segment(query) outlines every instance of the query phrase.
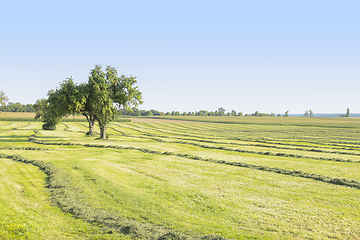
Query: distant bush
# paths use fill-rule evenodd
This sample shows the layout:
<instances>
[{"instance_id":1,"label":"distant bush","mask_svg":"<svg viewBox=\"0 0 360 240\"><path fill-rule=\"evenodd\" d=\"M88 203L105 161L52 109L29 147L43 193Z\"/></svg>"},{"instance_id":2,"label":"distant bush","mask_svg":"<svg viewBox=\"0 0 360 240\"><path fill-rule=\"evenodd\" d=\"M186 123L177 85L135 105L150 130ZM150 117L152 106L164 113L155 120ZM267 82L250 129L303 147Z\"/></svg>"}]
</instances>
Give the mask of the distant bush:
<instances>
[{"instance_id":1,"label":"distant bush","mask_svg":"<svg viewBox=\"0 0 360 240\"><path fill-rule=\"evenodd\" d=\"M45 130L56 130L56 125L51 124L47 123L46 123L42 125L42 129Z\"/></svg>"}]
</instances>

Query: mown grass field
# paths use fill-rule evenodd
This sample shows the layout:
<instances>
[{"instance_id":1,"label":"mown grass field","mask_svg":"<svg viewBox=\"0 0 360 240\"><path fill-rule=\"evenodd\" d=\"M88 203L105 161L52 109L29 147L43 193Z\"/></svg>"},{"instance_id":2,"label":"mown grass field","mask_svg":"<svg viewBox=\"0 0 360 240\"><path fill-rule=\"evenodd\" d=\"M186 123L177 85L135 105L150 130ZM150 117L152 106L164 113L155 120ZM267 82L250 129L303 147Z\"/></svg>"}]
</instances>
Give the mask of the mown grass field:
<instances>
[{"instance_id":1,"label":"mown grass field","mask_svg":"<svg viewBox=\"0 0 360 240\"><path fill-rule=\"evenodd\" d=\"M132 239L223 239L219 236L229 239L360 239L360 119L272 118L233 118L231 123L224 123L223 119L207 117L211 122L178 122L161 119L137 122L118 122L108 125L109 140L95 140L98 136L86 137L87 126L86 122L65 122L59 125L56 131L42 131L40 122L0 121L0 239Z\"/></svg>"},{"instance_id":2,"label":"mown grass field","mask_svg":"<svg viewBox=\"0 0 360 240\"><path fill-rule=\"evenodd\" d=\"M208 122L224 123L235 124L250 124L273 125L279 125L302 126L316 126L339 127L346 127L344 128L358 127L360 123L360 118L347 118L315 117L317 118L311 117L256 117L248 116L244 117L228 116L216 116L212 117L204 116L154 116L150 118L160 119L179 120L187 121Z\"/></svg>"}]
</instances>

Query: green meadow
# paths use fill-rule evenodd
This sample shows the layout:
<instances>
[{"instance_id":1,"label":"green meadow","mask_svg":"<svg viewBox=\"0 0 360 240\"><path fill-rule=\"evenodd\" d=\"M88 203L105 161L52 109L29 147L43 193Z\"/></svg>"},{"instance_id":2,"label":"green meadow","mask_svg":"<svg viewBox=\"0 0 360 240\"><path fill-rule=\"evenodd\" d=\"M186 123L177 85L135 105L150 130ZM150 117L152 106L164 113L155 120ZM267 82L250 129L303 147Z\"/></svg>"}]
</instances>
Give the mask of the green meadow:
<instances>
[{"instance_id":1,"label":"green meadow","mask_svg":"<svg viewBox=\"0 0 360 240\"><path fill-rule=\"evenodd\" d=\"M360 118L293 118L261 117L173 117L169 120L164 118L136 118L131 122L113 122L107 126L108 140L99 140L99 132L93 137L86 137L87 122L64 122L58 125L56 131L43 131L41 122L19 121L0 121L0 239L257 239L360 239Z\"/></svg>"}]
</instances>

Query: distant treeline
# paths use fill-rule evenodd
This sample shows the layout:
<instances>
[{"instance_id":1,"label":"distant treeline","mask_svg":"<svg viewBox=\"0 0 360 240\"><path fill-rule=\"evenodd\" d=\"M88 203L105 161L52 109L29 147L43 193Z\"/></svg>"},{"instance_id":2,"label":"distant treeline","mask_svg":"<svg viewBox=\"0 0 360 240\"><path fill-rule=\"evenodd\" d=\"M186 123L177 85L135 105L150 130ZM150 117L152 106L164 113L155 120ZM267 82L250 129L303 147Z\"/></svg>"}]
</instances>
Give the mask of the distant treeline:
<instances>
[{"instance_id":1,"label":"distant treeline","mask_svg":"<svg viewBox=\"0 0 360 240\"><path fill-rule=\"evenodd\" d=\"M257 111L253 113L249 114L244 114L241 112L236 112L234 109L230 112L226 112L224 108L220 108L215 111L211 111L203 110L192 112L181 112L177 111L167 112L162 112L154 109L148 110L141 110L137 108L132 108L131 110L123 109L119 110L119 115L132 116L275 116L279 117L283 116L288 117L286 116L297 117L304 117L304 114L288 114L288 110L285 114L265 113L261 113ZM14 103L11 102L6 105L0 107L0 112L35 112L34 107L33 109L33 104L22 104L18 102ZM313 114L314 117L345 117L348 115L344 115L333 113L335 114L329 114L323 113L321 114ZM351 114L348 112L349 117L360 117L360 114Z\"/></svg>"},{"instance_id":2,"label":"distant treeline","mask_svg":"<svg viewBox=\"0 0 360 240\"><path fill-rule=\"evenodd\" d=\"M121 115L136 116L275 116L273 117L278 116L278 117L285 116L289 116L287 111L284 115L272 113L270 114L264 113L260 113L257 111L251 114L244 114L241 112L235 112L237 111L233 110L230 112L226 112L224 108L223 109L222 107L215 111L209 111L203 110L192 112L181 112L177 111L167 112L166 113L155 110L140 110L136 108L132 108L131 110L123 109L119 110L119 114Z\"/></svg>"},{"instance_id":3,"label":"distant treeline","mask_svg":"<svg viewBox=\"0 0 360 240\"><path fill-rule=\"evenodd\" d=\"M133 108L130 110L124 109L120 109L119 111L119 115L134 116L160 116L165 115L165 113L155 110L140 110L137 108Z\"/></svg>"},{"instance_id":4,"label":"distant treeline","mask_svg":"<svg viewBox=\"0 0 360 240\"><path fill-rule=\"evenodd\" d=\"M119 109L119 115L136 116L286 116L286 112L284 115L272 113L270 114L264 113L260 113L257 111L251 114L244 114L241 112L237 112L233 109L231 112L227 112L222 107L215 111L211 111L203 110L192 112L181 112L177 111L167 112L162 112L154 109L148 110L141 110L137 108L132 108L131 110L123 109ZM14 103L10 102L9 104L0 107L0 112L35 112L34 107L33 109L33 104L27 104L25 105L18 102Z\"/></svg>"},{"instance_id":5,"label":"distant treeline","mask_svg":"<svg viewBox=\"0 0 360 240\"><path fill-rule=\"evenodd\" d=\"M14 103L11 102L6 105L0 106L0 112L34 112L33 104L28 104L24 105L18 102L16 103Z\"/></svg>"}]
</instances>

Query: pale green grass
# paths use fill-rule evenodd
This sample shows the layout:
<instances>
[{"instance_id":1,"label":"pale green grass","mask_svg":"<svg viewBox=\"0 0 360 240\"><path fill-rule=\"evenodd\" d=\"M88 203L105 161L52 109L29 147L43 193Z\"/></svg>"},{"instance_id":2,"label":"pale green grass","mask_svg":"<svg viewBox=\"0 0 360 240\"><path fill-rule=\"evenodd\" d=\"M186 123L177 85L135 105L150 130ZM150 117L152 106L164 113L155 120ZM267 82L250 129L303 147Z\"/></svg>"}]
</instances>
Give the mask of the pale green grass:
<instances>
[{"instance_id":1,"label":"pale green grass","mask_svg":"<svg viewBox=\"0 0 360 240\"><path fill-rule=\"evenodd\" d=\"M27 126L30 124L27 122L8 122L0 121L0 129L3 130L8 130L16 128L16 129L18 128L22 128Z\"/></svg>"},{"instance_id":2,"label":"pale green grass","mask_svg":"<svg viewBox=\"0 0 360 240\"><path fill-rule=\"evenodd\" d=\"M102 231L100 227L87 223L79 219L74 219L70 214L62 212L59 207L52 205L49 200L50 194L45 188L46 182L46 175L36 167L28 164L18 163L8 159L0 159L0 239L96 239L127 239L118 234L107 234Z\"/></svg>"}]
</instances>

